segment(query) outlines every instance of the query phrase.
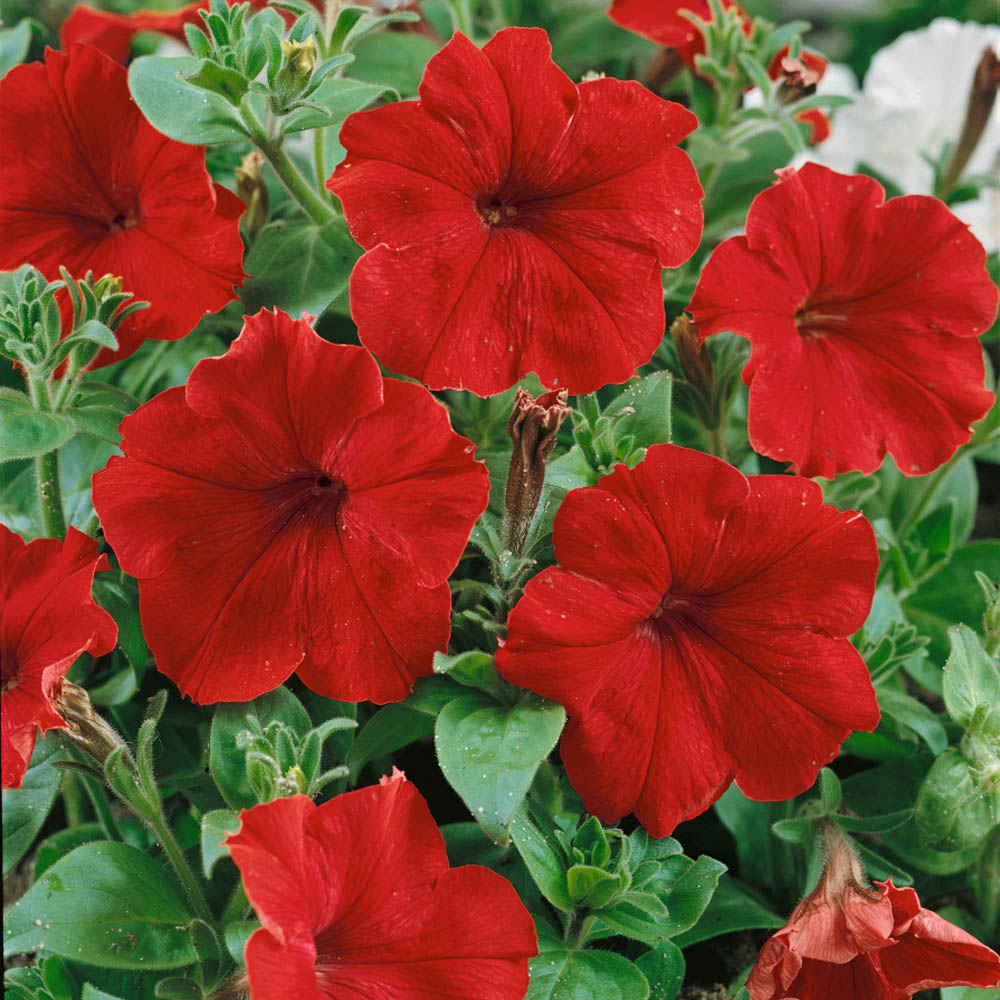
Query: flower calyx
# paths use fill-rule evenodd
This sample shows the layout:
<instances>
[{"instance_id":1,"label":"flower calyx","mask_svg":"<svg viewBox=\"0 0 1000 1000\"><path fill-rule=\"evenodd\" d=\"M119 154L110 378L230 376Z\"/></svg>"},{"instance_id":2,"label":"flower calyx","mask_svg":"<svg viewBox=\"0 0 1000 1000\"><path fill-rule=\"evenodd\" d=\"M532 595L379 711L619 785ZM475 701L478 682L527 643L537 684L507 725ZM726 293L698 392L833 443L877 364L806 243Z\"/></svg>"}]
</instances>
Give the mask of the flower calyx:
<instances>
[{"instance_id":1,"label":"flower calyx","mask_svg":"<svg viewBox=\"0 0 1000 1000\"><path fill-rule=\"evenodd\" d=\"M507 424L507 432L514 445L508 474L505 497L504 542L514 554L521 554L527 541L532 520L539 502L544 481L546 463L554 447L559 428L571 411L567 404L568 394L565 389L551 391L534 398L524 389L518 388L512 412Z\"/></svg>"}]
</instances>

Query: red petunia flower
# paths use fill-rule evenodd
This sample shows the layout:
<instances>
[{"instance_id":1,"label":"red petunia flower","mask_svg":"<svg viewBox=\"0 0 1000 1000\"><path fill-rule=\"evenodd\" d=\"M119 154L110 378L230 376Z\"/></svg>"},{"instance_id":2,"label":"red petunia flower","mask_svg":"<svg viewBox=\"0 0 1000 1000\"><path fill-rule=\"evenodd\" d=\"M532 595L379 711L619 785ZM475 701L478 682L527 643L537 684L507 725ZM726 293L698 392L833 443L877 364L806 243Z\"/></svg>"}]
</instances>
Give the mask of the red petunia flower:
<instances>
[{"instance_id":1,"label":"red petunia flower","mask_svg":"<svg viewBox=\"0 0 1000 1000\"><path fill-rule=\"evenodd\" d=\"M189 23L201 28L205 24L198 11L208 9L208 0L197 0L174 10L137 10L128 15L96 9L86 4L76 4L63 23L60 32L60 41L63 49L68 51L75 43L86 43L98 49L116 61L124 63L129 56L132 40L137 33L149 31L161 34L185 42L184 26Z\"/></svg>"},{"instance_id":2,"label":"red petunia flower","mask_svg":"<svg viewBox=\"0 0 1000 1000\"><path fill-rule=\"evenodd\" d=\"M765 943L747 982L751 1000L905 1000L920 990L951 986L991 987L1000 983L1000 957L969 934L922 906L912 888L897 888L889 882L874 882L875 889L867 889L861 867L840 837L840 844L833 849L818 887L793 912L787 925Z\"/></svg>"},{"instance_id":3,"label":"red petunia flower","mask_svg":"<svg viewBox=\"0 0 1000 1000\"><path fill-rule=\"evenodd\" d=\"M619 26L642 36L665 47L674 49L691 69L695 69L695 56L706 52L704 37L695 24L680 12L685 10L706 22L714 20L708 0L613 0L607 12L609 18ZM721 0L723 9L742 8L733 0ZM744 31L749 34L750 28L750 18L744 16Z\"/></svg>"},{"instance_id":4,"label":"red petunia flower","mask_svg":"<svg viewBox=\"0 0 1000 1000\"><path fill-rule=\"evenodd\" d=\"M873 730L880 715L866 666L847 638L863 624L873 598L878 557L873 530L862 515L825 506L817 484L788 476L745 476L717 458L672 445L655 445L634 470L619 466L595 486L570 491L556 515L553 538L558 564L530 580L510 616L508 638L496 657L497 670L509 681L564 704L570 717L560 750L569 777L589 811L611 824L632 811L655 838L663 836L716 800L734 778L749 798L783 800L806 790L852 729Z\"/></svg>"},{"instance_id":5,"label":"red petunia flower","mask_svg":"<svg viewBox=\"0 0 1000 1000\"><path fill-rule=\"evenodd\" d=\"M117 640L117 628L110 615L94 603L91 592L95 571L109 568L106 557L98 554L96 542L70 526L65 540L42 538L27 544L16 534L0 524L0 666L2 678L2 787L19 788L35 745L36 732L67 726L50 702L61 689L62 679L74 662L85 651L97 656L110 652Z\"/></svg>"},{"instance_id":6,"label":"red petunia flower","mask_svg":"<svg viewBox=\"0 0 1000 1000\"><path fill-rule=\"evenodd\" d=\"M443 839L422 797L398 770L391 779L383 777L380 784L337 796L318 807L303 795L279 799L241 813L241 830L225 840L262 926L250 939L244 952L253 1000L319 1000L352 997L406 998L410 1000L521 1000L528 987L528 959L538 953L533 921L509 882L488 868L471 865L450 870Z\"/></svg>"},{"instance_id":7,"label":"red petunia flower","mask_svg":"<svg viewBox=\"0 0 1000 1000\"><path fill-rule=\"evenodd\" d=\"M660 343L664 328L661 266L678 266L695 251L702 231L701 188L690 160L675 144L698 124L693 114L634 83L602 78L576 85L553 63L547 35L539 29L509 28L501 31L481 50L459 33L428 63L420 88L420 98L350 115L339 136L348 153L326 186L341 199L352 234L366 250L351 278L351 302L361 341L388 366L437 388L466 388L483 396L500 392L534 369L544 384L581 394L630 377Z\"/></svg>"},{"instance_id":8,"label":"red petunia flower","mask_svg":"<svg viewBox=\"0 0 1000 1000\"><path fill-rule=\"evenodd\" d=\"M234 298L234 286L243 282L242 243L237 222L245 207L238 197L210 180L203 150L171 140L151 127L130 97L124 67L87 45L78 45L69 54L48 50L45 62L14 67L0 83L0 170L5 180L0 192L0 269L10 270L29 262L54 281L62 264L78 278L88 270L122 276L125 289L152 306L128 319L116 332L121 350L100 352L92 367L99 367L130 354L147 338L173 340L185 336L206 312L218 310Z\"/></svg>"},{"instance_id":9,"label":"red petunia flower","mask_svg":"<svg viewBox=\"0 0 1000 1000\"><path fill-rule=\"evenodd\" d=\"M339 700L387 702L406 697L416 676L432 673L433 652L447 648L450 614L448 579L488 498L488 475L469 441L452 432L446 410L422 386L382 378L374 361L364 349L321 341L306 321L263 311L245 321L244 330L225 356L200 361L186 384L156 397L122 422L124 458L115 456L93 479L93 502L124 571L138 577L142 628L159 668L198 703L248 700L275 688L295 671L312 690Z\"/></svg>"},{"instance_id":10,"label":"red petunia flower","mask_svg":"<svg viewBox=\"0 0 1000 1000\"><path fill-rule=\"evenodd\" d=\"M119 62L125 62L129 55L133 38L136 34L147 31L162 34L182 42L186 41L184 26L190 23L203 30L205 23L199 12L210 10L209 0L197 0L174 10L138 10L126 15L96 9L85 4L77 4L63 23L59 34L62 48L67 51L74 43L85 43L95 47ZM268 5L267 0L249 0L251 12L259 11ZM287 9L277 9L289 27L295 20L295 15ZM322 9L322 0L309 0L318 9ZM227 0L230 6L241 0Z\"/></svg>"},{"instance_id":11,"label":"red petunia flower","mask_svg":"<svg viewBox=\"0 0 1000 1000\"><path fill-rule=\"evenodd\" d=\"M985 270L985 251L962 223L936 198L914 195L885 200L882 186L866 176L845 176L811 163L783 173L779 183L757 196L749 210L745 236L732 237L716 248L705 267L689 308L703 338L729 329L749 339L754 349L742 376L749 387L749 435L756 451L789 463L802 475L830 477L847 470L875 471L888 450L904 475L924 474L943 464L970 436L970 425L988 411L994 396L985 388L982 350L975 338L990 326L997 310L998 291Z\"/></svg>"}]
</instances>

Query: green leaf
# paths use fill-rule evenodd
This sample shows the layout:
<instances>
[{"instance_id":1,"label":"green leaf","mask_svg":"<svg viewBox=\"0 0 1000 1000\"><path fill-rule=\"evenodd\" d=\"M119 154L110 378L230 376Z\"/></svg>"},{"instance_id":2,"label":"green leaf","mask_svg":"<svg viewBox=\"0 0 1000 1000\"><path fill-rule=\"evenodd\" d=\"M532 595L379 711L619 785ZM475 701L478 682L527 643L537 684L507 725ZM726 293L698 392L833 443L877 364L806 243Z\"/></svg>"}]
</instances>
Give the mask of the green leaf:
<instances>
[{"instance_id":1,"label":"green leaf","mask_svg":"<svg viewBox=\"0 0 1000 1000\"><path fill-rule=\"evenodd\" d=\"M81 385L80 397L69 409L66 415L70 417L80 431L117 445L122 438L118 428L122 420L137 408L139 401L116 387L93 382L85 382Z\"/></svg>"},{"instance_id":2,"label":"green leaf","mask_svg":"<svg viewBox=\"0 0 1000 1000\"><path fill-rule=\"evenodd\" d=\"M496 676L492 656L484 652L474 650L452 656L439 652L435 652L433 667L435 674L446 674L463 685L478 688L489 688Z\"/></svg>"},{"instance_id":3,"label":"green leaf","mask_svg":"<svg viewBox=\"0 0 1000 1000\"><path fill-rule=\"evenodd\" d=\"M504 845L510 842L508 826L515 811L527 792L539 766L553 748L565 722L565 711L560 705L532 696L513 708L503 707L486 694L470 693L453 700L439 714L435 728L435 745L444 775L469 808L474 818L497 843Z\"/></svg>"},{"instance_id":4,"label":"green leaf","mask_svg":"<svg viewBox=\"0 0 1000 1000\"><path fill-rule=\"evenodd\" d=\"M296 697L286 688L280 687L273 691L247 703L224 703L217 706L211 726L209 764L212 776L228 805L235 809L250 808L258 803L247 777L245 751L237 747L237 738L241 732L251 730L251 721L256 721L262 729L274 721L284 722L302 739L312 726L308 714Z\"/></svg>"},{"instance_id":5,"label":"green leaf","mask_svg":"<svg viewBox=\"0 0 1000 1000\"><path fill-rule=\"evenodd\" d=\"M239 921L226 926L224 930L224 936L226 947L233 959L242 966L244 962L244 953L247 941L256 930L260 928L260 923L256 921Z\"/></svg>"},{"instance_id":6,"label":"green leaf","mask_svg":"<svg viewBox=\"0 0 1000 1000\"><path fill-rule=\"evenodd\" d=\"M422 738L433 731L435 717L407 708L404 704L390 704L379 709L359 732L346 756L345 763L349 770L349 781L355 785L363 767L371 760L391 754L402 747Z\"/></svg>"},{"instance_id":7,"label":"green leaf","mask_svg":"<svg viewBox=\"0 0 1000 1000\"><path fill-rule=\"evenodd\" d=\"M636 958L635 964L644 975L650 987L649 1000L675 1000L684 980L685 974L685 962L683 954L676 944L670 941L663 941L656 948Z\"/></svg>"},{"instance_id":8,"label":"green leaf","mask_svg":"<svg viewBox=\"0 0 1000 1000\"><path fill-rule=\"evenodd\" d=\"M45 30L39 22L31 18L22 18L15 27L0 29L0 79L11 69L25 61L29 50L33 31L39 34L44 34Z\"/></svg>"},{"instance_id":9,"label":"green leaf","mask_svg":"<svg viewBox=\"0 0 1000 1000\"><path fill-rule=\"evenodd\" d=\"M4 956L40 951L57 954L76 961L113 968L142 969L167 969L191 965L197 958L186 927L192 918L166 870L157 862L128 844L99 842L82 845L48 869L7 914Z\"/></svg>"},{"instance_id":10,"label":"green leaf","mask_svg":"<svg viewBox=\"0 0 1000 1000\"><path fill-rule=\"evenodd\" d=\"M913 817L924 845L938 850L952 852L971 848L980 843L1000 821L1000 815L996 815L996 796L989 780L982 782L975 766L956 748L949 748L936 759L920 788Z\"/></svg>"},{"instance_id":11,"label":"green leaf","mask_svg":"<svg viewBox=\"0 0 1000 1000\"><path fill-rule=\"evenodd\" d=\"M597 910L596 915L600 920L617 933L648 944L655 944L668 939L672 925L670 920L667 906L656 896L648 892L631 891L622 894L614 900L613 905Z\"/></svg>"},{"instance_id":12,"label":"green leaf","mask_svg":"<svg viewBox=\"0 0 1000 1000\"><path fill-rule=\"evenodd\" d=\"M581 1000L595 998L602 1000L648 1000L649 986L641 971L625 957L608 951L586 951L568 950L561 947L542 952L529 963L530 984L524 1000Z\"/></svg>"},{"instance_id":13,"label":"green leaf","mask_svg":"<svg viewBox=\"0 0 1000 1000\"><path fill-rule=\"evenodd\" d=\"M415 32L391 32L372 35L361 40L354 48L355 60L351 67L352 76L359 79L392 87L404 96L416 95L426 62L438 51L439 44L426 36Z\"/></svg>"},{"instance_id":14,"label":"green leaf","mask_svg":"<svg viewBox=\"0 0 1000 1000\"><path fill-rule=\"evenodd\" d=\"M842 795L839 778L829 767L825 767L820 770L818 782L819 783L822 809L826 812L832 812L838 808Z\"/></svg>"},{"instance_id":15,"label":"green leaf","mask_svg":"<svg viewBox=\"0 0 1000 1000\"><path fill-rule=\"evenodd\" d=\"M330 76L309 97L310 104L318 104L323 108L303 107L290 113L282 122L282 131L286 134L308 129L320 128L341 123L348 115L361 110L386 93L392 93L392 97L399 97L386 86L342 77Z\"/></svg>"},{"instance_id":16,"label":"green leaf","mask_svg":"<svg viewBox=\"0 0 1000 1000\"><path fill-rule=\"evenodd\" d=\"M926 705L904 692L890 689L882 689L878 691L879 704L885 714L901 725L917 734L925 741L933 753L940 754L948 744L947 735L940 721Z\"/></svg>"},{"instance_id":17,"label":"green leaf","mask_svg":"<svg viewBox=\"0 0 1000 1000\"><path fill-rule=\"evenodd\" d=\"M238 71L206 59L198 64L194 72L185 74L183 78L186 82L202 90L206 90L223 97L237 109L247 91L249 81Z\"/></svg>"},{"instance_id":18,"label":"green leaf","mask_svg":"<svg viewBox=\"0 0 1000 1000\"><path fill-rule=\"evenodd\" d=\"M665 370L635 380L605 408L604 413L610 415L623 412L628 415L621 420L622 429L616 433L628 433L634 436L636 443L644 448L654 444L670 442L672 433L671 418L672 394L672 375Z\"/></svg>"},{"instance_id":19,"label":"green leaf","mask_svg":"<svg viewBox=\"0 0 1000 1000\"><path fill-rule=\"evenodd\" d=\"M573 912L575 907L567 888L565 859L557 842L538 826L530 814L527 802L523 802L512 817L509 827L509 832L516 848L537 887L545 898L557 908L565 912Z\"/></svg>"},{"instance_id":20,"label":"green leaf","mask_svg":"<svg viewBox=\"0 0 1000 1000\"><path fill-rule=\"evenodd\" d=\"M964 624L947 629L952 649L944 668L943 683L943 695L948 712L953 720L968 729L977 707L981 705L994 709L1000 704L1000 667L995 659L987 655L974 631Z\"/></svg>"},{"instance_id":21,"label":"green leaf","mask_svg":"<svg viewBox=\"0 0 1000 1000\"><path fill-rule=\"evenodd\" d=\"M617 875L608 872L601 868L591 865L578 864L570 867L566 874L566 881L571 897L576 905L596 909L604 907L612 897L619 895L622 885ZM658 903L654 896L653 902Z\"/></svg>"},{"instance_id":22,"label":"green leaf","mask_svg":"<svg viewBox=\"0 0 1000 1000\"><path fill-rule=\"evenodd\" d=\"M157 130L178 141L196 145L245 141L249 138L235 107L224 97L191 84L184 78L198 72L199 60L192 57L170 58L143 56L131 63L128 75L129 87L133 97L145 116Z\"/></svg>"},{"instance_id":23,"label":"green leaf","mask_svg":"<svg viewBox=\"0 0 1000 1000\"><path fill-rule=\"evenodd\" d=\"M805 818L790 818L775 822L772 826L772 831L775 836L782 840L793 843L800 843L806 841L811 835L813 828L813 822Z\"/></svg>"},{"instance_id":24,"label":"green leaf","mask_svg":"<svg viewBox=\"0 0 1000 1000\"><path fill-rule=\"evenodd\" d=\"M72 420L65 415L35 410L27 396L11 390L0 392L0 462L36 457L57 449L69 441L76 434L76 428Z\"/></svg>"},{"instance_id":25,"label":"green leaf","mask_svg":"<svg viewBox=\"0 0 1000 1000\"><path fill-rule=\"evenodd\" d=\"M870 817L859 817L843 815L837 815L833 817L839 827L852 832L873 833L878 834L888 832L897 828L910 821L914 815L911 807L889 813Z\"/></svg>"},{"instance_id":26,"label":"green leaf","mask_svg":"<svg viewBox=\"0 0 1000 1000\"><path fill-rule=\"evenodd\" d=\"M228 856L229 850L222 844L228 834L237 832L241 823L239 814L231 810L213 810L203 814L201 822L201 846L203 869L206 879L211 879L214 866L222 858Z\"/></svg>"},{"instance_id":27,"label":"green leaf","mask_svg":"<svg viewBox=\"0 0 1000 1000\"><path fill-rule=\"evenodd\" d=\"M681 948L722 935L744 930L773 929L783 927L785 919L765 906L752 890L734 877L724 873L720 878L717 889L708 905L695 925L674 938L674 942Z\"/></svg>"},{"instance_id":28,"label":"green leaf","mask_svg":"<svg viewBox=\"0 0 1000 1000\"><path fill-rule=\"evenodd\" d=\"M244 309L250 314L265 306L276 306L296 317L306 313L320 315L335 298L346 290L352 269L361 251L348 232L344 220L336 219L321 226L302 220L273 222L264 227L247 256L246 271L254 276L247 280L241 293Z\"/></svg>"},{"instance_id":29,"label":"green leaf","mask_svg":"<svg viewBox=\"0 0 1000 1000\"><path fill-rule=\"evenodd\" d=\"M45 821L58 792L62 776L61 771L50 764L51 760L61 756L62 750L57 734L53 733L37 741L20 788L2 790L2 872L5 876L13 870L31 846Z\"/></svg>"},{"instance_id":30,"label":"green leaf","mask_svg":"<svg viewBox=\"0 0 1000 1000\"><path fill-rule=\"evenodd\" d=\"M91 841L104 839L105 835L99 823L82 823L56 832L41 842L37 849L34 870L34 879L38 879L42 873L78 846Z\"/></svg>"},{"instance_id":31,"label":"green leaf","mask_svg":"<svg viewBox=\"0 0 1000 1000\"><path fill-rule=\"evenodd\" d=\"M178 977L171 977L158 981L155 990L155 996L164 1000L202 1000L204 994L200 984L190 979Z\"/></svg>"},{"instance_id":32,"label":"green leaf","mask_svg":"<svg viewBox=\"0 0 1000 1000\"><path fill-rule=\"evenodd\" d=\"M664 937L671 938L686 932L698 922L712 898L722 874L726 872L726 865L708 856L701 856L694 862L683 856L676 856L667 859L663 864L664 872L672 869L679 875L662 898L669 912L669 919L664 927L665 931Z\"/></svg>"},{"instance_id":33,"label":"green leaf","mask_svg":"<svg viewBox=\"0 0 1000 1000\"><path fill-rule=\"evenodd\" d=\"M974 577L975 571L981 571L991 578L1000 578L1000 540L988 539L969 543L956 551L947 565L918 587L917 591L903 601L903 608L908 618L920 632L930 638L929 654L940 663L946 662L951 645L948 631L957 621L979 631L984 609L983 595Z\"/></svg>"},{"instance_id":34,"label":"green leaf","mask_svg":"<svg viewBox=\"0 0 1000 1000\"><path fill-rule=\"evenodd\" d=\"M81 995L81 1000L121 1000L123 999L99 989L86 982Z\"/></svg>"}]
</instances>

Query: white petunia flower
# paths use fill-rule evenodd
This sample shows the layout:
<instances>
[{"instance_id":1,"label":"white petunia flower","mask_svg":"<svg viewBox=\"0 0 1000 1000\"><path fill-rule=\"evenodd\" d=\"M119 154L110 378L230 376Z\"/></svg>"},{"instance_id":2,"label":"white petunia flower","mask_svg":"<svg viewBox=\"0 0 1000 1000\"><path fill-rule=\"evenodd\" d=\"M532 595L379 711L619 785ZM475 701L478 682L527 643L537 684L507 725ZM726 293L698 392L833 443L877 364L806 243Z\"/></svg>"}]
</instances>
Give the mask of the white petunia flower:
<instances>
[{"instance_id":1,"label":"white petunia flower","mask_svg":"<svg viewBox=\"0 0 1000 1000\"><path fill-rule=\"evenodd\" d=\"M875 55L859 94L843 84L843 78L827 73L819 88L822 93L842 93L857 98L854 104L836 110L830 139L804 157L842 172L853 172L863 162L908 193L932 193L934 171L922 154L938 161L946 143L955 143L963 126L973 74L985 48L992 46L1000 53L1000 26L964 23L948 18L937 18L927 28L906 33ZM997 251L1000 242L1000 190L983 187L979 199L954 205L953 212L968 223L989 252ZM999 173L1000 161L1000 105L998 100L964 175Z\"/></svg>"}]
</instances>

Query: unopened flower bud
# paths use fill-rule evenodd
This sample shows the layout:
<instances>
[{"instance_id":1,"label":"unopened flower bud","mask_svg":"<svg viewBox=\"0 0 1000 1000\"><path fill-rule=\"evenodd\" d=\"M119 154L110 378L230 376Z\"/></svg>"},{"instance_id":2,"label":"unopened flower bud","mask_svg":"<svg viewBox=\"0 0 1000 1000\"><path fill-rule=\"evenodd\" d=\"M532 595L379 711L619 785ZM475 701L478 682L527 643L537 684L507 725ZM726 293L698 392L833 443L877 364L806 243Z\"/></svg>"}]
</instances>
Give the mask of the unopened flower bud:
<instances>
[{"instance_id":1,"label":"unopened flower bud","mask_svg":"<svg viewBox=\"0 0 1000 1000\"><path fill-rule=\"evenodd\" d=\"M1000 58L994 48L986 47L977 65L973 76L964 123L947 168L942 185L944 195L954 189L978 144L990 118L1000 86Z\"/></svg>"},{"instance_id":2,"label":"unopened flower bud","mask_svg":"<svg viewBox=\"0 0 1000 1000\"><path fill-rule=\"evenodd\" d=\"M286 65L291 76L308 80L317 62L318 52L314 37L311 36L303 42L297 42L283 39L281 43L282 52L286 60Z\"/></svg>"},{"instance_id":3,"label":"unopened flower bud","mask_svg":"<svg viewBox=\"0 0 1000 1000\"><path fill-rule=\"evenodd\" d=\"M708 351L699 339L697 328L689 317L682 313L671 325L670 332L676 347L679 363L685 379L703 396L710 396L713 379L713 369L711 357Z\"/></svg>"},{"instance_id":4,"label":"unopened flower bud","mask_svg":"<svg viewBox=\"0 0 1000 1000\"><path fill-rule=\"evenodd\" d=\"M69 725L62 733L95 760L102 770L110 754L126 745L117 732L95 711L86 690L70 682L63 680L59 691L52 699L54 707Z\"/></svg>"},{"instance_id":5,"label":"unopened flower bud","mask_svg":"<svg viewBox=\"0 0 1000 1000\"><path fill-rule=\"evenodd\" d=\"M120 293L123 287L123 278L112 274L104 274L94 285L94 292L99 301L112 295L116 295Z\"/></svg>"},{"instance_id":6,"label":"unopened flower bud","mask_svg":"<svg viewBox=\"0 0 1000 1000\"><path fill-rule=\"evenodd\" d=\"M259 152L254 151L244 156L240 165L236 168L237 194L248 207L241 221L247 235L252 239L267 222L270 214L270 205L269 194L263 174L264 158Z\"/></svg>"},{"instance_id":7,"label":"unopened flower bud","mask_svg":"<svg viewBox=\"0 0 1000 1000\"><path fill-rule=\"evenodd\" d=\"M781 103L786 104L794 102L814 94L822 73L799 58L785 57L780 61L781 81L778 93L778 98Z\"/></svg>"},{"instance_id":8,"label":"unopened flower bud","mask_svg":"<svg viewBox=\"0 0 1000 1000\"><path fill-rule=\"evenodd\" d=\"M570 412L567 402L569 393L564 389L547 392L535 399L526 391L519 388L506 429L514 444L506 487L504 532L506 545L515 553L520 553L527 538L529 528L540 498L544 479L546 462L555 444L558 429Z\"/></svg>"}]
</instances>

